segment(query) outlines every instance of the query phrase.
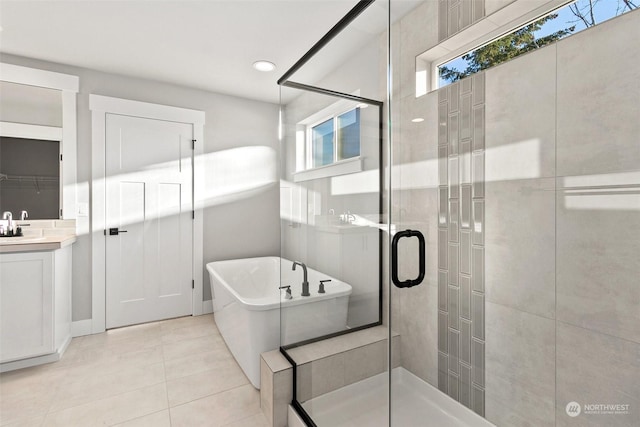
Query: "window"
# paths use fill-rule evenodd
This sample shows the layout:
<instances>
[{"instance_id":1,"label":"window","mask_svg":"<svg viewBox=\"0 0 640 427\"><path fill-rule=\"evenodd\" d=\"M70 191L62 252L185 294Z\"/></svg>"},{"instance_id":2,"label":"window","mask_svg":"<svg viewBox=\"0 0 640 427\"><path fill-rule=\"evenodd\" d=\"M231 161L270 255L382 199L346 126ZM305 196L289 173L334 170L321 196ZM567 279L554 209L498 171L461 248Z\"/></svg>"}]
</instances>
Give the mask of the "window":
<instances>
[{"instance_id":1,"label":"window","mask_svg":"<svg viewBox=\"0 0 640 427\"><path fill-rule=\"evenodd\" d=\"M636 3L629 0L577 0L566 5L545 16L539 17L525 25L464 54L458 56L438 66L438 87L443 87L456 81L473 74L492 67L526 53L540 48L590 27L637 8Z\"/></svg>"},{"instance_id":2,"label":"window","mask_svg":"<svg viewBox=\"0 0 640 427\"><path fill-rule=\"evenodd\" d=\"M311 155L309 167L314 168L329 165L336 162L360 156L360 108L356 108L337 115L309 127L308 134L308 151Z\"/></svg>"}]
</instances>

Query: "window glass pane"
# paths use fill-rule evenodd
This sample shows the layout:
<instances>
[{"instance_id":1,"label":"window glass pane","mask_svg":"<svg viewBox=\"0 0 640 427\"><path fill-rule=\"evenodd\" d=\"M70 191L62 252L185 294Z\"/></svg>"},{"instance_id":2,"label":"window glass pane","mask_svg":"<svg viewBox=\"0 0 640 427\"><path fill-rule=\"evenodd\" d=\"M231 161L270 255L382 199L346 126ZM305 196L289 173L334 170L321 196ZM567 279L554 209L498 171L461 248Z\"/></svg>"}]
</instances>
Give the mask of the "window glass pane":
<instances>
[{"instance_id":1,"label":"window glass pane","mask_svg":"<svg viewBox=\"0 0 640 427\"><path fill-rule=\"evenodd\" d=\"M313 167L321 166L333 163L333 147L334 133L333 118L317 125L312 128L312 143L313 163Z\"/></svg>"},{"instance_id":2,"label":"window glass pane","mask_svg":"<svg viewBox=\"0 0 640 427\"><path fill-rule=\"evenodd\" d=\"M359 156L360 152L360 109L357 108L348 112L338 116L337 128L338 136L337 142L338 150L338 160Z\"/></svg>"},{"instance_id":3,"label":"window glass pane","mask_svg":"<svg viewBox=\"0 0 640 427\"><path fill-rule=\"evenodd\" d=\"M475 73L492 67L526 53L545 46L619 15L637 8L637 4L626 0L577 0L506 35L472 51L458 57L438 67L440 88Z\"/></svg>"}]
</instances>

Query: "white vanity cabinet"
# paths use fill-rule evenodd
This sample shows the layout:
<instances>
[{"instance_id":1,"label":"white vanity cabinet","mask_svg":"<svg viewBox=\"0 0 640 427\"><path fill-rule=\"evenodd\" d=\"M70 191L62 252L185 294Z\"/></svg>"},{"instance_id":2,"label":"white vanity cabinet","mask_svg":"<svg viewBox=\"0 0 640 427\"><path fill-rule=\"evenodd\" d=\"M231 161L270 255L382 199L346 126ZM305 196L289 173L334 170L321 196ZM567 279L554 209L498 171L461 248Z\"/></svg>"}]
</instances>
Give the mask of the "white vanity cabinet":
<instances>
[{"instance_id":1,"label":"white vanity cabinet","mask_svg":"<svg viewBox=\"0 0 640 427\"><path fill-rule=\"evenodd\" d=\"M0 253L0 364L0 371L4 371L57 360L71 340L71 297L72 247L68 245L59 249L38 251Z\"/></svg>"}]
</instances>

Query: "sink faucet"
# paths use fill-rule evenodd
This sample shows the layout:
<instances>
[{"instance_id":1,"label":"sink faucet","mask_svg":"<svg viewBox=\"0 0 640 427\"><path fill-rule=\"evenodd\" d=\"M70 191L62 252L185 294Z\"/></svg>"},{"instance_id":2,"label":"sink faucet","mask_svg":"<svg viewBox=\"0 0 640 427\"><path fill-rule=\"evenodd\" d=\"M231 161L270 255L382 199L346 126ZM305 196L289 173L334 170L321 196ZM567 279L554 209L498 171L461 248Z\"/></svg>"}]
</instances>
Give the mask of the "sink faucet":
<instances>
[{"instance_id":1,"label":"sink faucet","mask_svg":"<svg viewBox=\"0 0 640 427\"><path fill-rule=\"evenodd\" d=\"M9 211L5 211L3 214L3 220L7 220L7 226L5 232L5 234L9 236L13 235L13 234L12 213Z\"/></svg>"},{"instance_id":2,"label":"sink faucet","mask_svg":"<svg viewBox=\"0 0 640 427\"><path fill-rule=\"evenodd\" d=\"M299 265L303 268L303 276L302 291L301 295L304 296L310 296L309 290L309 286L307 272L307 268L305 264L301 262L295 261L294 261L292 266L292 270L294 271L296 270L296 266Z\"/></svg>"}]
</instances>

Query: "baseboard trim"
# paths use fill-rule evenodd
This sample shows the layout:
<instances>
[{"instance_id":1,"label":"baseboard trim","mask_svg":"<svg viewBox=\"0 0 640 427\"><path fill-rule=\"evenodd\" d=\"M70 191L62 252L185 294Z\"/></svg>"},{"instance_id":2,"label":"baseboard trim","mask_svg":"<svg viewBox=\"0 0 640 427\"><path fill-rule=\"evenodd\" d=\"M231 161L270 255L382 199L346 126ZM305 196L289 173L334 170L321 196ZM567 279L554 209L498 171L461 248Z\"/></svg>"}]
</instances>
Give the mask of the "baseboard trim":
<instances>
[{"instance_id":1,"label":"baseboard trim","mask_svg":"<svg viewBox=\"0 0 640 427\"><path fill-rule=\"evenodd\" d=\"M59 361L66 350L72 339L72 337L68 336L61 346L59 350L53 353L40 356L8 362L0 364L0 373L7 372L15 370Z\"/></svg>"},{"instance_id":2,"label":"baseboard trim","mask_svg":"<svg viewBox=\"0 0 640 427\"><path fill-rule=\"evenodd\" d=\"M213 300L206 300L208 301L203 301L203 315L213 313Z\"/></svg>"},{"instance_id":3,"label":"baseboard trim","mask_svg":"<svg viewBox=\"0 0 640 427\"><path fill-rule=\"evenodd\" d=\"M92 319L86 319L84 320L76 321L72 322L71 327L71 337L78 337L93 334L92 327Z\"/></svg>"}]
</instances>

